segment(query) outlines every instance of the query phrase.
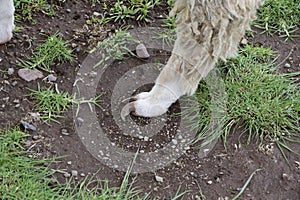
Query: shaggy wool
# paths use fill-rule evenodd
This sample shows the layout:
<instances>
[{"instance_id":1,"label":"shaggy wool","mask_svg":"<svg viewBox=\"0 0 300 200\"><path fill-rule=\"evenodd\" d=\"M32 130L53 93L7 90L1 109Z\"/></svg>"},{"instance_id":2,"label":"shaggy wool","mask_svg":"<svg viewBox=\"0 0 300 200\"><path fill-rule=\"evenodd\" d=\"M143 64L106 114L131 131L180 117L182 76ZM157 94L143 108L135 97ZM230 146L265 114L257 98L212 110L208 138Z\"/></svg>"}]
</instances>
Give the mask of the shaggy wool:
<instances>
[{"instance_id":1,"label":"shaggy wool","mask_svg":"<svg viewBox=\"0 0 300 200\"><path fill-rule=\"evenodd\" d=\"M264 0L177 0L172 11L170 12L170 16L177 16L177 37L172 55L164 69L157 80L158 84L164 85L180 73L181 89L185 94L192 95L195 91L200 80L205 77L213 68L219 59L225 60L235 55L237 51L238 45L246 31L250 29L250 22L256 19L256 10L263 4ZM173 77L169 75L173 73Z\"/></svg>"}]
</instances>

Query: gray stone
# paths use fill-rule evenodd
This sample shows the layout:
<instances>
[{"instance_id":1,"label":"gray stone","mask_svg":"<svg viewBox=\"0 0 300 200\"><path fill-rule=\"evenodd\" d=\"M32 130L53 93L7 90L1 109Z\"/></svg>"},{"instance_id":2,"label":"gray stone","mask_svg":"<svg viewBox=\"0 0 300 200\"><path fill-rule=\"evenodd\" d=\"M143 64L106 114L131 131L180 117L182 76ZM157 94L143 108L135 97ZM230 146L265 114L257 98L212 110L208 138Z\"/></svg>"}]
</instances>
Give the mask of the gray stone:
<instances>
[{"instance_id":1,"label":"gray stone","mask_svg":"<svg viewBox=\"0 0 300 200\"><path fill-rule=\"evenodd\" d=\"M136 53L139 58L149 58L150 56L147 50L147 49L144 44L141 44L137 45L136 49Z\"/></svg>"},{"instance_id":2,"label":"gray stone","mask_svg":"<svg viewBox=\"0 0 300 200\"><path fill-rule=\"evenodd\" d=\"M26 122L21 120L21 122L20 122L23 127L28 130L36 131L36 127Z\"/></svg>"},{"instance_id":3,"label":"gray stone","mask_svg":"<svg viewBox=\"0 0 300 200\"><path fill-rule=\"evenodd\" d=\"M28 82L35 80L39 78L43 78L43 73L40 71L35 69L31 69L23 68L18 71L18 75L23 79Z\"/></svg>"},{"instance_id":4,"label":"gray stone","mask_svg":"<svg viewBox=\"0 0 300 200\"><path fill-rule=\"evenodd\" d=\"M51 75L47 75L49 76L47 77L49 82L55 82L57 79L57 77L52 74L49 74Z\"/></svg>"}]
</instances>

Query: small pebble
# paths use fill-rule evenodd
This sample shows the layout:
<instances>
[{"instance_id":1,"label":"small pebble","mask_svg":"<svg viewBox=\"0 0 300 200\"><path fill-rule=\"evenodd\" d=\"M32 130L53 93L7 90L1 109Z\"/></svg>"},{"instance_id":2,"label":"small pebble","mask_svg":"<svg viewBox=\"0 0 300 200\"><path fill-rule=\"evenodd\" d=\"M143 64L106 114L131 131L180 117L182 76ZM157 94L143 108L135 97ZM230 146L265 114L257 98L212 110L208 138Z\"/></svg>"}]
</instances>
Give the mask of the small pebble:
<instances>
[{"instance_id":1,"label":"small pebble","mask_svg":"<svg viewBox=\"0 0 300 200\"><path fill-rule=\"evenodd\" d=\"M136 50L137 56L140 58L149 58L150 56L147 50L147 49L144 44L139 44L138 46L137 44Z\"/></svg>"},{"instance_id":2,"label":"small pebble","mask_svg":"<svg viewBox=\"0 0 300 200\"><path fill-rule=\"evenodd\" d=\"M163 178L159 176L155 176L155 180L158 182L163 182Z\"/></svg>"},{"instance_id":3,"label":"small pebble","mask_svg":"<svg viewBox=\"0 0 300 200\"><path fill-rule=\"evenodd\" d=\"M14 83L13 81L11 85L13 86L16 86L18 82L17 81L14 81Z\"/></svg>"},{"instance_id":4,"label":"small pebble","mask_svg":"<svg viewBox=\"0 0 300 200\"><path fill-rule=\"evenodd\" d=\"M14 101L13 99L13 103L17 104L21 102L20 101L19 99L15 99Z\"/></svg>"},{"instance_id":5,"label":"small pebble","mask_svg":"<svg viewBox=\"0 0 300 200\"><path fill-rule=\"evenodd\" d=\"M243 38L241 42L241 44L246 45L248 43L247 39Z\"/></svg>"},{"instance_id":6,"label":"small pebble","mask_svg":"<svg viewBox=\"0 0 300 200\"><path fill-rule=\"evenodd\" d=\"M293 176L289 175L285 173L283 173L282 176L283 179L286 180L290 181L293 180Z\"/></svg>"},{"instance_id":7,"label":"small pebble","mask_svg":"<svg viewBox=\"0 0 300 200\"><path fill-rule=\"evenodd\" d=\"M26 140L25 145L27 146L31 146L32 142L30 140Z\"/></svg>"},{"instance_id":8,"label":"small pebble","mask_svg":"<svg viewBox=\"0 0 300 200\"><path fill-rule=\"evenodd\" d=\"M142 140L143 138L144 140L144 137L140 135L137 137Z\"/></svg>"},{"instance_id":9,"label":"small pebble","mask_svg":"<svg viewBox=\"0 0 300 200\"><path fill-rule=\"evenodd\" d=\"M82 50L81 49L79 46L75 48L75 52L78 53Z\"/></svg>"},{"instance_id":10,"label":"small pebble","mask_svg":"<svg viewBox=\"0 0 300 200\"><path fill-rule=\"evenodd\" d=\"M57 79L57 77L52 74L50 74L50 76L49 74L47 78L49 82L55 82Z\"/></svg>"},{"instance_id":11,"label":"small pebble","mask_svg":"<svg viewBox=\"0 0 300 200\"><path fill-rule=\"evenodd\" d=\"M67 130L68 129L62 129L61 132L62 135L69 136L70 135Z\"/></svg>"},{"instance_id":12,"label":"small pebble","mask_svg":"<svg viewBox=\"0 0 300 200\"><path fill-rule=\"evenodd\" d=\"M195 178L199 177L196 175L198 174L193 173L195 172L190 172L191 176Z\"/></svg>"},{"instance_id":13,"label":"small pebble","mask_svg":"<svg viewBox=\"0 0 300 200\"><path fill-rule=\"evenodd\" d=\"M98 16L96 17L101 16L101 13L97 12L93 12L93 15Z\"/></svg>"},{"instance_id":14,"label":"small pebble","mask_svg":"<svg viewBox=\"0 0 300 200\"><path fill-rule=\"evenodd\" d=\"M77 126L81 126L83 124L84 120L82 118L78 117L76 120L76 124Z\"/></svg>"},{"instance_id":15,"label":"small pebble","mask_svg":"<svg viewBox=\"0 0 300 200\"><path fill-rule=\"evenodd\" d=\"M70 165L73 163L71 161L67 161L67 164Z\"/></svg>"},{"instance_id":16,"label":"small pebble","mask_svg":"<svg viewBox=\"0 0 300 200\"><path fill-rule=\"evenodd\" d=\"M210 179L208 182L207 180L207 184L210 185L213 183Z\"/></svg>"},{"instance_id":17,"label":"small pebble","mask_svg":"<svg viewBox=\"0 0 300 200\"><path fill-rule=\"evenodd\" d=\"M21 122L21 124L24 128L25 129L29 130L36 131L36 127L26 122L21 120L20 124Z\"/></svg>"},{"instance_id":18,"label":"small pebble","mask_svg":"<svg viewBox=\"0 0 300 200\"><path fill-rule=\"evenodd\" d=\"M175 145L179 144L178 143L176 139L172 139L172 143Z\"/></svg>"},{"instance_id":19,"label":"small pebble","mask_svg":"<svg viewBox=\"0 0 300 200\"><path fill-rule=\"evenodd\" d=\"M9 99L9 97L5 97L1 99L7 103L8 103Z\"/></svg>"},{"instance_id":20,"label":"small pebble","mask_svg":"<svg viewBox=\"0 0 300 200\"><path fill-rule=\"evenodd\" d=\"M78 171L74 170L71 171L72 176L77 177L78 175Z\"/></svg>"},{"instance_id":21,"label":"small pebble","mask_svg":"<svg viewBox=\"0 0 300 200\"><path fill-rule=\"evenodd\" d=\"M38 135L34 135L33 138L33 140L38 140L39 138L39 136Z\"/></svg>"},{"instance_id":22,"label":"small pebble","mask_svg":"<svg viewBox=\"0 0 300 200\"><path fill-rule=\"evenodd\" d=\"M73 48L74 48L78 46L76 43L72 43L71 46Z\"/></svg>"},{"instance_id":23,"label":"small pebble","mask_svg":"<svg viewBox=\"0 0 300 200\"><path fill-rule=\"evenodd\" d=\"M90 79L91 78L95 78L97 76L97 72L93 71L92 70L89 74Z\"/></svg>"},{"instance_id":24,"label":"small pebble","mask_svg":"<svg viewBox=\"0 0 300 200\"><path fill-rule=\"evenodd\" d=\"M85 174L84 173L80 173L81 178L82 177L85 177Z\"/></svg>"},{"instance_id":25,"label":"small pebble","mask_svg":"<svg viewBox=\"0 0 300 200\"><path fill-rule=\"evenodd\" d=\"M8 75L12 75L14 72L14 68L8 68Z\"/></svg>"},{"instance_id":26,"label":"small pebble","mask_svg":"<svg viewBox=\"0 0 300 200\"><path fill-rule=\"evenodd\" d=\"M68 178L72 176L71 175L70 173L64 173L64 177Z\"/></svg>"},{"instance_id":27,"label":"small pebble","mask_svg":"<svg viewBox=\"0 0 300 200\"><path fill-rule=\"evenodd\" d=\"M284 67L289 68L292 66L288 63L287 62L284 66Z\"/></svg>"},{"instance_id":28,"label":"small pebble","mask_svg":"<svg viewBox=\"0 0 300 200\"><path fill-rule=\"evenodd\" d=\"M184 147L184 150L189 150L190 148L191 147L188 146Z\"/></svg>"}]
</instances>

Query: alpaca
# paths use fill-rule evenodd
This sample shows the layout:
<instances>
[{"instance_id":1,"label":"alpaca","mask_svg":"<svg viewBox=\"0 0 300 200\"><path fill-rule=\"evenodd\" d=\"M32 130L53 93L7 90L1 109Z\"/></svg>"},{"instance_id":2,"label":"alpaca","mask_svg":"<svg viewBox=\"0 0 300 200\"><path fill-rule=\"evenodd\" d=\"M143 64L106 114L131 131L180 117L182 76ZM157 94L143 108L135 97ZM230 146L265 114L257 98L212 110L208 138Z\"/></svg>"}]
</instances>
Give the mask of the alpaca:
<instances>
[{"instance_id":1,"label":"alpaca","mask_svg":"<svg viewBox=\"0 0 300 200\"><path fill-rule=\"evenodd\" d=\"M250 22L256 18L256 10L263 4L264 0L177 0L173 8L170 13L170 16L177 16L176 26L177 37L172 54L167 63L159 75L152 89L148 92L143 92L133 97L134 101L125 105L121 112L121 116L123 120L132 112L135 116L154 117L164 114L173 103L179 98L184 95L193 95L197 88L199 81L206 76L213 68L219 59L224 60L235 55L240 41L244 35L246 31L250 29Z\"/></svg>"},{"instance_id":2,"label":"alpaca","mask_svg":"<svg viewBox=\"0 0 300 200\"><path fill-rule=\"evenodd\" d=\"M14 9L13 0L0 0L0 44L8 41L13 37L12 32L14 28Z\"/></svg>"}]
</instances>

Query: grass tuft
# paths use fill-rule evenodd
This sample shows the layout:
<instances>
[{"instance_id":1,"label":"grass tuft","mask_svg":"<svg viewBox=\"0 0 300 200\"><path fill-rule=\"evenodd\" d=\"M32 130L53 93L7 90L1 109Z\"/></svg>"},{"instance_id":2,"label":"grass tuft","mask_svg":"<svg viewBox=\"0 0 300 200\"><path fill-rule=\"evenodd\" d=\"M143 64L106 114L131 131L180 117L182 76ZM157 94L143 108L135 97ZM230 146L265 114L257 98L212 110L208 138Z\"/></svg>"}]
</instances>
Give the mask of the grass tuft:
<instances>
[{"instance_id":1,"label":"grass tuft","mask_svg":"<svg viewBox=\"0 0 300 200\"><path fill-rule=\"evenodd\" d=\"M276 69L268 65L271 60L273 52L269 49L259 48L247 46L241 50L240 55L236 59L231 59L227 65L228 69L225 79L225 85L228 96L228 115L227 124L234 124L239 121L245 123L249 133L248 138L248 144L251 139L258 138L262 140L268 137L277 143L289 140L292 135L299 136L300 129L298 125L299 121L300 103L300 94L299 87L292 78L294 74L279 74L275 73ZM227 131L234 126L228 126Z\"/></svg>"},{"instance_id":2,"label":"grass tuft","mask_svg":"<svg viewBox=\"0 0 300 200\"><path fill-rule=\"evenodd\" d=\"M44 162L50 163L55 160L37 160L26 157L27 154L22 147L23 140L27 135L20 131L20 130L16 128L12 130L0 131L0 193L1 199L46 199L68 200L91 199L111 199L122 200L145 199L148 197L139 197L140 191L136 190L128 180L131 167L126 174L121 187L117 187L113 188L108 186L108 182L95 181L95 177L87 178L82 182L78 183L74 183L72 178L64 185L57 182L54 177L55 170L51 170L43 165ZM53 184L53 179L56 185L55 187L51 187Z\"/></svg>"},{"instance_id":3,"label":"grass tuft","mask_svg":"<svg viewBox=\"0 0 300 200\"><path fill-rule=\"evenodd\" d=\"M299 86L295 82L294 76L299 75L300 73L288 74L277 74L275 68L270 66L271 61L274 56L274 52L270 49L259 48L259 47L246 46L245 48L241 49L238 56L227 61L221 68L223 75L224 86L227 94L226 100L227 114L220 124L221 128L211 134L210 137L215 138L222 136L225 144L229 133L238 124L246 125L243 134L248 134L247 144L254 140L263 140L268 138L274 141L279 147L291 151L286 142L288 141L297 142L292 136L299 137L300 129L299 125L300 101L300 93ZM197 140L203 139L206 132L212 110L211 111L210 99L211 97L208 88L202 81L196 94L200 108L192 107L187 113L195 113L189 116L191 119L198 118L199 123L193 126L202 131Z\"/></svg>"},{"instance_id":4,"label":"grass tuft","mask_svg":"<svg viewBox=\"0 0 300 200\"><path fill-rule=\"evenodd\" d=\"M50 4L49 4L47 0L14 0L14 3L16 11L16 20L19 21L21 20L26 21L32 21L30 22L36 23L36 20L34 20L34 15L35 13L40 12L46 15L51 16L55 15L55 12L53 6Z\"/></svg>"},{"instance_id":5,"label":"grass tuft","mask_svg":"<svg viewBox=\"0 0 300 200\"><path fill-rule=\"evenodd\" d=\"M110 22L115 22L123 20L131 19L135 19L139 21L144 21L148 22L150 21L148 15L151 10L156 6L160 4L160 0L117 0L117 2L110 8L107 7L106 3L103 4L103 5L105 12L102 18L101 23L104 24Z\"/></svg>"},{"instance_id":6,"label":"grass tuft","mask_svg":"<svg viewBox=\"0 0 300 200\"><path fill-rule=\"evenodd\" d=\"M176 35L176 27L175 23L176 19L175 17L171 17L167 16L163 19L162 23L163 21L162 27L164 27L163 31L159 32L155 38L158 39L162 40L164 46L166 44L170 46L175 42L177 36Z\"/></svg>"},{"instance_id":7,"label":"grass tuft","mask_svg":"<svg viewBox=\"0 0 300 200\"><path fill-rule=\"evenodd\" d=\"M300 22L300 5L299 1L289 0L266 0L264 5L258 10L258 15L259 17L255 23L256 26L265 30L266 33L270 34L278 32L280 34L289 38L291 38L293 33L299 28Z\"/></svg>"},{"instance_id":8,"label":"grass tuft","mask_svg":"<svg viewBox=\"0 0 300 200\"><path fill-rule=\"evenodd\" d=\"M16 128L10 131L0 131L0 182L1 180L0 189L0 193L1 199L58 199L59 194L49 187L48 184L50 184L50 177L53 173L45 168L42 164L50 161L42 160L34 160L26 157L26 153L22 147L23 140L27 135L20 131L20 130Z\"/></svg>"},{"instance_id":9,"label":"grass tuft","mask_svg":"<svg viewBox=\"0 0 300 200\"><path fill-rule=\"evenodd\" d=\"M99 96L89 100L77 99L70 95L69 93L65 92L60 92L51 88L46 89L42 90L39 85L38 86L37 90L29 89L31 93L27 96L30 96L35 102L35 107L36 111L40 114L41 118L47 122L49 121L53 121L58 122L55 118L60 118L62 117L62 113L68 110L72 105L73 104L77 105L78 109L79 109L81 103L88 103L91 108L91 104L98 106L101 101Z\"/></svg>"},{"instance_id":10,"label":"grass tuft","mask_svg":"<svg viewBox=\"0 0 300 200\"><path fill-rule=\"evenodd\" d=\"M101 57L100 61L94 66L94 68L99 66L110 59L121 60L122 60L128 55L135 56L133 52L128 48L128 44L136 43L140 42L139 41L133 38L130 33L125 30L118 30L115 35L98 43L96 48L92 49L89 53L95 53L93 52L99 53L95 51L100 51L99 57Z\"/></svg>"},{"instance_id":11,"label":"grass tuft","mask_svg":"<svg viewBox=\"0 0 300 200\"><path fill-rule=\"evenodd\" d=\"M25 61L21 60L21 66L24 67L32 69L37 68L43 70L47 72L52 72L51 66L54 64L60 64L64 62L72 62L74 59L72 52L73 51L68 48L68 43L63 41L61 36L57 34L48 37L47 41L42 44L35 52L34 50L32 57L28 60L30 61Z\"/></svg>"}]
</instances>

